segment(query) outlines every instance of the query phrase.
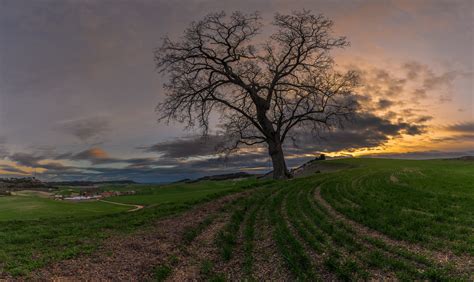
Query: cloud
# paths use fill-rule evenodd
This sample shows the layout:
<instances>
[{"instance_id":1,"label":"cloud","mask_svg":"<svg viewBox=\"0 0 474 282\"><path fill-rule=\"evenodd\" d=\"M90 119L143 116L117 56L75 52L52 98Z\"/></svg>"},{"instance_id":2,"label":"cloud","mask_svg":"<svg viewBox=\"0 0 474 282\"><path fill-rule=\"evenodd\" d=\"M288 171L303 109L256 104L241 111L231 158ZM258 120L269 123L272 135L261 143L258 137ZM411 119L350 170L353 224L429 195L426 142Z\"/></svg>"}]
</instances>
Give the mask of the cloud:
<instances>
[{"instance_id":1,"label":"cloud","mask_svg":"<svg viewBox=\"0 0 474 282\"><path fill-rule=\"evenodd\" d=\"M447 70L438 74L428 66L415 61L411 61L403 64L402 67L406 74L407 79L415 81L419 81L418 87L412 91L413 97L416 99L424 99L428 97L427 93L436 90L446 91L439 96L440 102L450 101L452 94L453 84L456 79L461 77L468 78L472 76L472 72L466 72L458 70Z\"/></svg>"},{"instance_id":2,"label":"cloud","mask_svg":"<svg viewBox=\"0 0 474 282\"><path fill-rule=\"evenodd\" d=\"M468 143L474 142L474 122L470 121L460 122L448 125L441 127L443 129L449 132L450 135L441 137L432 138L430 141L434 143L441 143L452 142L456 143L465 142L470 142Z\"/></svg>"},{"instance_id":3,"label":"cloud","mask_svg":"<svg viewBox=\"0 0 474 282\"><path fill-rule=\"evenodd\" d=\"M40 166L39 162L44 159L44 157L40 155L36 155L28 153L15 153L8 156L8 157L11 161L15 162L19 165L30 167L35 167Z\"/></svg>"},{"instance_id":4,"label":"cloud","mask_svg":"<svg viewBox=\"0 0 474 282\"><path fill-rule=\"evenodd\" d=\"M395 104L393 101L386 99L379 99L379 101L377 102L380 109L386 109L390 107Z\"/></svg>"},{"instance_id":5,"label":"cloud","mask_svg":"<svg viewBox=\"0 0 474 282\"><path fill-rule=\"evenodd\" d=\"M19 168L13 166L7 165L0 165L0 170L1 170L8 173L9 174L18 175L22 175L29 174L29 173Z\"/></svg>"},{"instance_id":6,"label":"cloud","mask_svg":"<svg viewBox=\"0 0 474 282\"><path fill-rule=\"evenodd\" d=\"M422 72L426 70L426 66L419 63L415 61L410 61L403 64L402 67L406 72L406 77L410 79L416 79L420 76Z\"/></svg>"},{"instance_id":7,"label":"cloud","mask_svg":"<svg viewBox=\"0 0 474 282\"><path fill-rule=\"evenodd\" d=\"M404 91L407 79L403 78L399 78L390 72L384 69L374 67L363 70L359 69L361 80L362 87L361 88L362 92L367 94L371 96L380 97L391 97L400 95Z\"/></svg>"},{"instance_id":8,"label":"cloud","mask_svg":"<svg viewBox=\"0 0 474 282\"><path fill-rule=\"evenodd\" d=\"M462 142L474 142L474 134L456 134L454 135L445 137L441 137L431 138L430 141L434 143L440 143L453 142L457 143Z\"/></svg>"},{"instance_id":9,"label":"cloud","mask_svg":"<svg viewBox=\"0 0 474 282\"><path fill-rule=\"evenodd\" d=\"M156 144L149 147L144 147L140 148L148 152L155 152L161 154L165 158L184 158L191 157L204 156L213 154L217 153L218 149L225 141L224 136L216 135L209 135L204 137L200 136L194 136L182 138L179 138L175 140Z\"/></svg>"},{"instance_id":10,"label":"cloud","mask_svg":"<svg viewBox=\"0 0 474 282\"><path fill-rule=\"evenodd\" d=\"M94 147L81 151L77 153L73 153L69 152L54 156L54 159L59 160L82 161L89 161L92 165L101 164L126 163L136 162L144 159L123 159L110 157L110 155L103 149L99 147Z\"/></svg>"},{"instance_id":11,"label":"cloud","mask_svg":"<svg viewBox=\"0 0 474 282\"><path fill-rule=\"evenodd\" d=\"M332 152L344 150L348 151L352 151L363 148L370 148L380 146L384 144L393 138L398 137L402 134L413 135L419 135L426 131L426 126L422 123L409 123L401 121L393 122L388 119L383 118L370 113L360 113L352 120L347 122L343 129L337 129L330 131L325 131L315 135L309 132L298 132L295 143L296 147L292 149L294 153L302 153L319 150L325 152Z\"/></svg>"},{"instance_id":12,"label":"cloud","mask_svg":"<svg viewBox=\"0 0 474 282\"><path fill-rule=\"evenodd\" d=\"M94 148L87 149L69 157L70 160L87 160L92 162L92 163L111 162L115 160L115 159L110 158L107 152L102 149L97 147L92 147Z\"/></svg>"},{"instance_id":13,"label":"cloud","mask_svg":"<svg viewBox=\"0 0 474 282\"><path fill-rule=\"evenodd\" d=\"M465 132L474 133L474 122L472 121L468 122L464 122L456 123L451 125L445 126L445 129L450 131L459 132Z\"/></svg>"},{"instance_id":14,"label":"cloud","mask_svg":"<svg viewBox=\"0 0 474 282\"><path fill-rule=\"evenodd\" d=\"M109 119L103 116L93 116L95 117L90 117L64 121L59 123L56 128L60 131L65 133L70 134L82 141L85 142L102 137L106 133L110 130L110 123Z\"/></svg>"},{"instance_id":15,"label":"cloud","mask_svg":"<svg viewBox=\"0 0 474 282\"><path fill-rule=\"evenodd\" d=\"M468 78L472 77L472 73L456 69L450 69L439 71L435 71L429 66L416 61L409 61L398 65L394 65L389 69L385 69L377 67L364 67L366 68L355 67L359 71L362 81L361 91L366 95L374 97L380 97L379 101L383 103L371 104L375 109L383 110L389 106L403 102L408 98L415 102L429 98L434 95L442 102L449 101L453 95L454 82L458 78ZM389 96L393 103L389 105L382 102Z\"/></svg>"},{"instance_id":16,"label":"cloud","mask_svg":"<svg viewBox=\"0 0 474 282\"><path fill-rule=\"evenodd\" d=\"M5 136L0 136L0 159L1 159L5 158L8 154L8 150L6 145L7 139Z\"/></svg>"},{"instance_id":17,"label":"cloud","mask_svg":"<svg viewBox=\"0 0 474 282\"><path fill-rule=\"evenodd\" d=\"M419 123L424 123L429 121L433 119L433 117L431 116L425 115L421 115L423 116L417 116L419 117L415 118L414 122Z\"/></svg>"},{"instance_id":18,"label":"cloud","mask_svg":"<svg viewBox=\"0 0 474 282\"><path fill-rule=\"evenodd\" d=\"M20 153L14 153L7 156L9 160L13 161L18 165L35 168L41 168L49 170L62 171L73 170L77 168L70 166L66 166L58 162L53 162L49 159L53 158L53 155L44 155L32 153L22 152Z\"/></svg>"}]
</instances>

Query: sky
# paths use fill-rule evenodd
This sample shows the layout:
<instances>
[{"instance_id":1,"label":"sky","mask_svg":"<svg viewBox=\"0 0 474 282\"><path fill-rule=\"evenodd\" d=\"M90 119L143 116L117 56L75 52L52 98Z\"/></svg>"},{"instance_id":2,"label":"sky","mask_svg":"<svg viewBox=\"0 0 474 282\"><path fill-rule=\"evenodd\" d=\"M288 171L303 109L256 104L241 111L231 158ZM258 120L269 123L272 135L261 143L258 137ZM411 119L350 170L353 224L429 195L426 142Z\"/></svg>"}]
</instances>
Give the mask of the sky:
<instances>
[{"instance_id":1,"label":"sky","mask_svg":"<svg viewBox=\"0 0 474 282\"><path fill-rule=\"evenodd\" d=\"M298 1L242 0L238 1L178 0L174 1L156 0L0 0L0 177L36 176L43 180L92 180L131 179L142 182L164 182L212 174L242 171L261 173L272 169L265 148L246 148L233 155L225 156L215 153L220 136L200 137L197 130L186 131L183 125L158 123L155 107L163 98L165 77L157 74L152 51L161 45L163 36L178 37L191 22L199 20L210 12L260 12L265 26L270 24L275 13L288 13L305 9L317 14L321 13L335 22L334 34L347 36L351 46L332 53L339 69L358 69L363 83L358 91L363 111L343 130L338 129L302 138L296 144L285 144L287 162L292 168L324 152L329 156L360 156L410 158L443 158L474 154L474 0L395 1L373 0L319 0Z\"/></svg>"}]
</instances>

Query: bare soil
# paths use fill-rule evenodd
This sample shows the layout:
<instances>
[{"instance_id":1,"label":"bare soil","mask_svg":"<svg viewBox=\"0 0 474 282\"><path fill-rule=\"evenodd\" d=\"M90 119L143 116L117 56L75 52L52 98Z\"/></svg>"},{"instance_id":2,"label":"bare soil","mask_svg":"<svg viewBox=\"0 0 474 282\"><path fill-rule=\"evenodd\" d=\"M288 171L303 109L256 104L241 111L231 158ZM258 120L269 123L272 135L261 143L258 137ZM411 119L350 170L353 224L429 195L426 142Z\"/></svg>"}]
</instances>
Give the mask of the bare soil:
<instances>
[{"instance_id":1,"label":"bare soil","mask_svg":"<svg viewBox=\"0 0 474 282\"><path fill-rule=\"evenodd\" d=\"M287 268L283 259L278 250L276 243L273 239L273 229L269 221L269 217L264 215L269 211L262 210L257 218L255 234L254 262L253 269L253 278L258 281L292 281L292 277Z\"/></svg>"},{"instance_id":2,"label":"bare soil","mask_svg":"<svg viewBox=\"0 0 474 282\"><path fill-rule=\"evenodd\" d=\"M218 232L222 229L229 218L229 213L224 213L219 217L198 236L193 241L189 246L185 246L183 250L178 257L178 264L173 267L173 274L166 280L173 281L191 281L200 279L202 275L201 270L203 263L207 262L212 263L216 261L219 255L218 250L214 242Z\"/></svg>"},{"instance_id":3,"label":"bare soil","mask_svg":"<svg viewBox=\"0 0 474 282\"><path fill-rule=\"evenodd\" d=\"M94 281L101 280L115 280L140 281L152 279L153 270L157 265L168 264L170 256L176 257L184 267L192 257L192 248L189 254L181 248L183 235L187 228L195 226L209 215L217 212L228 203L246 194L246 192L229 195L221 198L198 206L180 215L159 220L151 227L128 236L115 236L109 239L105 243L95 254L58 262L32 273L28 279L35 280L73 281L82 280ZM213 233L220 228L214 223L194 241L208 242ZM197 274L194 268L185 276L174 276L172 280L195 279ZM179 265L177 273L181 273Z\"/></svg>"}]
</instances>

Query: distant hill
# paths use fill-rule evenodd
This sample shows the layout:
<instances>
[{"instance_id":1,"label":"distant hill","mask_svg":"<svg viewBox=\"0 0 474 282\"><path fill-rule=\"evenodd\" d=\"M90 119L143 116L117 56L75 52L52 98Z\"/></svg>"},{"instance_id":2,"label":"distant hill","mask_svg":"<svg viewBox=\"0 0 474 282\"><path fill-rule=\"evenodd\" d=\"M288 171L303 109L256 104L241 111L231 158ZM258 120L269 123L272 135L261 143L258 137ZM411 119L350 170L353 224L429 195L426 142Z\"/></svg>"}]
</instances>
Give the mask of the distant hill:
<instances>
[{"instance_id":1,"label":"distant hill","mask_svg":"<svg viewBox=\"0 0 474 282\"><path fill-rule=\"evenodd\" d=\"M470 161L474 161L474 156L461 156L463 157L454 158L455 160Z\"/></svg>"},{"instance_id":2,"label":"distant hill","mask_svg":"<svg viewBox=\"0 0 474 282\"><path fill-rule=\"evenodd\" d=\"M43 182L33 177L26 177L24 178L0 178L0 194L6 193L7 191L11 192L16 191L27 189L42 190L47 190L53 187L49 184Z\"/></svg>"},{"instance_id":3,"label":"distant hill","mask_svg":"<svg viewBox=\"0 0 474 282\"><path fill-rule=\"evenodd\" d=\"M138 184L138 183L132 180L113 180L109 181L70 181L50 182L46 182L50 185L57 186L92 186L96 185L113 184L125 185L132 184Z\"/></svg>"},{"instance_id":4,"label":"distant hill","mask_svg":"<svg viewBox=\"0 0 474 282\"><path fill-rule=\"evenodd\" d=\"M251 174L244 172L236 172L238 173L221 174L217 175L205 176L194 180L184 179L180 181L176 181L179 183L180 182L191 183L208 180L215 181L226 180L242 178L246 178L254 176L256 176L255 174Z\"/></svg>"}]
</instances>

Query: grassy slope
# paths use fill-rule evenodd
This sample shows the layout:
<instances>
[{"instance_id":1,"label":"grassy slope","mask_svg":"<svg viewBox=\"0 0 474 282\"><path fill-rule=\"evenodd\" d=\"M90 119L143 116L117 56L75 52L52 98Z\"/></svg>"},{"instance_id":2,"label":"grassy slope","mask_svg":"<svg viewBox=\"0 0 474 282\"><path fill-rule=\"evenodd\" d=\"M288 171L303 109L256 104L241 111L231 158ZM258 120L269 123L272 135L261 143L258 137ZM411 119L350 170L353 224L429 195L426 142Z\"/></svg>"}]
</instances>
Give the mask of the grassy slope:
<instances>
[{"instance_id":1,"label":"grassy slope","mask_svg":"<svg viewBox=\"0 0 474 282\"><path fill-rule=\"evenodd\" d=\"M320 186L322 195L335 209L349 217L394 238L417 243L429 248L453 250L459 254L473 255L474 185L474 163L458 161L419 161L368 159L349 159L330 162L348 164L353 168L342 171L320 174L287 182L276 182L271 185L272 189L259 189L245 200L223 230L217 243L222 250L224 261L232 256L232 249L242 247L235 244L237 231L243 223L245 232L245 271L251 277L254 222L251 218L260 213L269 219L277 247L292 274L303 279L312 279L320 275L313 269L324 269L342 279L367 279L369 270L392 272L400 279L444 279L449 271L426 258L402 249L393 249L382 242L357 235L352 229L333 217L314 198L316 187ZM121 213L92 217L87 220L53 219L46 221L9 222L0 226L0 268L14 274L20 274L43 265L52 260L62 259L93 250L101 240L113 232L134 230L162 216L182 211L198 201L212 198L215 193L225 193L265 183L250 179L242 182L207 182L191 184L177 184L165 187L141 187L137 195L115 198L114 200L135 204L145 204L149 207L136 213ZM307 247L322 255L323 263L315 268L307 251Z\"/></svg>"},{"instance_id":2,"label":"grassy slope","mask_svg":"<svg viewBox=\"0 0 474 282\"><path fill-rule=\"evenodd\" d=\"M474 162L437 160L427 161L368 159L356 160L346 160L342 162L357 164L358 168L339 173L336 178L331 178L322 185L322 195L334 207L345 215L370 227L385 233L394 238L424 244L438 249L447 247L459 253L464 252L474 255Z\"/></svg>"},{"instance_id":3,"label":"grassy slope","mask_svg":"<svg viewBox=\"0 0 474 282\"><path fill-rule=\"evenodd\" d=\"M129 232L141 227L142 229L148 223L161 217L183 211L200 202L211 200L225 194L249 188L256 184L256 180L249 179L244 181L234 182L235 181L221 182L210 191L206 185L198 184L175 184L170 187L162 186L156 186L142 187L141 195L131 196L140 199L147 194L157 201L150 201L151 205L140 211L131 213L125 212L84 217L83 209L70 210L73 205L64 206L65 212L72 216L66 217L53 217L41 220L5 221L0 226L0 273L7 272L13 275L21 275L39 267L43 266L49 262L69 258L84 253L89 253L96 249L102 240L117 232ZM183 193L187 197L181 197L177 195L170 197L170 190L178 194ZM112 210L123 207L114 205L106 206ZM52 209L56 202L47 202L48 208ZM20 217L17 213L10 212L12 217ZM6 198L1 198L5 201L16 201ZM45 199L37 198L36 201L40 202ZM165 203L161 202L162 198L167 199ZM131 200L132 204L141 201ZM14 209L22 210L21 206ZM76 205L83 205L88 203L81 203Z\"/></svg>"},{"instance_id":4,"label":"grassy slope","mask_svg":"<svg viewBox=\"0 0 474 282\"><path fill-rule=\"evenodd\" d=\"M348 223L337 218L315 196L318 187L322 187L322 194L338 211L394 238L416 243L428 249L452 250L461 255L472 256L473 238L472 226L474 201L474 163L454 161L416 161L369 159L352 159L333 161L352 165L352 169L334 173L320 173L313 176L273 184L271 196L263 190L248 197L244 209L237 209L222 232L224 236L217 243L223 255L221 260L227 261L236 248L245 248L245 267L240 270L250 278L259 277L257 273L251 273L253 261L247 249L259 244L251 235L244 235L244 246L237 245L236 233L241 222L245 222L240 228L247 234L253 234L258 227L252 224L252 211L259 207L265 217L269 219L275 243L281 257L294 278L298 280L321 280L325 273L344 281L367 280L381 273L400 280L461 281L473 280L472 272L465 268L459 268L450 262L440 263L424 251L389 244L385 241L356 231ZM266 193L263 204L257 199L261 193ZM227 275L216 270L215 276L221 277Z\"/></svg>"},{"instance_id":5,"label":"grassy slope","mask_svg":"<svg viewBox=\"0 0 474 282\"><path fill-rule=\"evenodd\" d=\"M152 205L190 201L202 198L217 192L215 191L224 192L233 189L242 185L247 185L246 183L254 182L256 180L250 179L239 181L206 181L190 184L186 184L180 183L163 186L147 185L148 186L138 185L134 186L132 185L128 186L127 190L137 190L137 195L111 197L107 199L111 201L130 204L148 205ZM114 186L109 188L114 189ZM194 187L191 189L188 187Z\"/></svg>"},{"instance_id":6,"label":"grassy slope","mask_svg":"<svg viewBox=\"0 0 474 282\"><path fill-rule=\"evenodd\" d=\"M58 201L34 196L13 196L9 197L0 197L0 221L23 220L36 220L57 217L86 216L100 215L124 211L131 208L127 207L109 204L101 202L91 202L75 203L62 201Z\"/></svg>"}]
</instances>

